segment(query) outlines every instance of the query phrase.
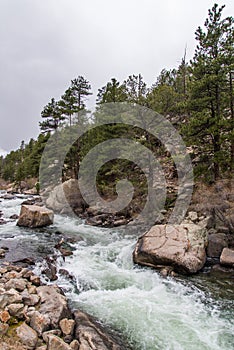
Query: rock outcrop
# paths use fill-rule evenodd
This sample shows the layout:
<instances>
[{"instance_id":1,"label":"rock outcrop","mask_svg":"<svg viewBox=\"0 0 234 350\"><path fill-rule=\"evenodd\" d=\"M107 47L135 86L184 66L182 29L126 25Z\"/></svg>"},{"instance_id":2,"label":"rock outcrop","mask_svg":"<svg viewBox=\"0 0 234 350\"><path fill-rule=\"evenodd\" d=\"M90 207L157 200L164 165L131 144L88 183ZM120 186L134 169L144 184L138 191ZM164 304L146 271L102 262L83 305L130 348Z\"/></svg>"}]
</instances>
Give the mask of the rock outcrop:
<instances>
[{"instance_id":1,"label":"rock outcrop","mask_svg":"<svg viewBox=\"0 0 234 350\"><path fill-rule=\"evenodd\" d=\"M138 239L133 255L133 259L135 263L156 268L159 268L163 266L168 266L173 267L174 270L181 273L195 273L202 269L206 261L206 252L205 250L207 242L207 237L206 230L199 225L191 224L182 224L180 225L158 225L154 226L146 233Z\"/></svg>"},{"instance_id":2,"label":"rock outcrop","mask_svg":"<svg viewBox=\"0 0 234 350\"><path fill-rule=\"evenodd\" d=\"M58 213L65 214L70 213L71 210L75 210L75 212L82 214L87 206L87 205L82 196L79 190L78 184L78 180L71 179L55 187L51 192L47 192L45 196L47 197L45 202L47 207Z\"/></svg>"},{"instance_id":3,"label":"rock outcrop","mask_svg":"<svg viewBox=\"0 0 234 350\"><path fill-rule=\"evenodd\" d=\"M20 215L17 224L19 226L34 228L48 226L52 224L53 224L54 215L53 211L50 210L44 207L42 207L34 205L22 205Z\"/></svg>"}]
</instances>

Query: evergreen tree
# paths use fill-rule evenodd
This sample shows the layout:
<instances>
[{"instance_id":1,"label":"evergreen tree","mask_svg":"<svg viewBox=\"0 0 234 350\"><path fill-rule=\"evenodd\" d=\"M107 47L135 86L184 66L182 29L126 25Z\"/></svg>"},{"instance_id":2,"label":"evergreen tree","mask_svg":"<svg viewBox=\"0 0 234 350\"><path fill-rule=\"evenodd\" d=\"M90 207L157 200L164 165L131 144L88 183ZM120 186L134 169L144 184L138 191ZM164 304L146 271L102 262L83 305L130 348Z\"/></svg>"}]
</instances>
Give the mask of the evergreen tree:
<instances>
[{"instance_id":1,"label":"evergreen tree","mask_svg":"<svg viewBox=\"0 0 234 350\"><path fill-rule=\"evenodd\" d=\"M42 118L46 119L44 121L39 123L41 131L43 132L47 132L56 131L59 126L60 126L62 121L65 119L64 116L62 116L59 106L58 101L57 103L53 97L50 102L46 105L41 113Z\"/></svg>"},{"instance_id":2,"label":"evergreen tree","mask_svg":"<svg viewBox=\"0 0 234 350\"><path fill-rule=\"evenodd\" d=\"M140 105L145 105L146 103L147 86L145 82L144 83L143 78L141 74L137 75L132 75L128 77L128 78L124 83L128 97L128 101L134 103L136 103Z\"/></svg>"},{"instance_id":3,"label":"evergreen tree","mask_svg":"<svg viewBox=\"0 0 234 350\"><path fill-rule=\"evenodd\" d=\"M97 99L97 104L107 103L114 102L123 102L127 100L127 94L125 85L120 83L115 78L111 78L111 82L109 82L103 87L98 90Z\"/></svg>"},{"instance_id":4,"label":"evergreen tree","mask_svg":"<svg viewBox=\"0 0 234 350\"><path fill-rule=\"evenodd\" d=\"M191 112L191 116L187 130L189 135L195 143L200 143L203 152L208 152L208 156L212 159L214 179L218 178L220 174L220 163L225 160L224 145L221 147L222 136L224 132L225 118L227 105L225 97L226 81L226 65L224 52L227 41L227 36L228 30L231 30L232 22L229 18L222 19L222 13L224 6L219 7L216 3L210 11L209 9L209 15L205 22L205 32L200 26L196 32L196 39L198 43L193 61L191 62L192 76L190 103Z\"/></svg>"},{"instance_id":5,"label":"evergreen tree","mask_svg":"<svg viewBox=\"0 0 234 350\"><path fill-rule=\"evenodd\" d=\"M72 115L77 116L76 121L76 122L80 122L79 118L80 114L79 112L84 110L86 108L86 104L85 103L88 96L91 95L91 86L87 80L83 77L81 76L77 76L79 77L71 81L71 86L67 89L59 102L60 110L62 114L64 117L68 117L69 121L69 125L71 126L72 122Z\"/></svg>"}]
</instances>

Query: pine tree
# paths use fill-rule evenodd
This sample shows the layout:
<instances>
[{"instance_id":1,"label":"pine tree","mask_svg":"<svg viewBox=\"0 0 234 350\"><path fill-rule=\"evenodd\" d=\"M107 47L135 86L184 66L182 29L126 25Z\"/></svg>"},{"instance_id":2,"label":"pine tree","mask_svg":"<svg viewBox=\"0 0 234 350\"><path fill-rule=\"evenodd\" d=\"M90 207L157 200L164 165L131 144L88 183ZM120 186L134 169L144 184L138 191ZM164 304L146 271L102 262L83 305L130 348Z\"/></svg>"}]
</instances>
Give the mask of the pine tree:
<instances>
[{"instance_id":1,"label":"pine tree","mask_svg":"<svg viewBox=\"0 0 234 350\"><path fill-rule=\"evenodd\" d=\"M127 94L125 85L117 81L117 79L113 78L112 78L110 82L109 82L103 87L98 90L97 99L97 104L116 102L123 102L127 100Z\"/></svg>"},{"instance_id":2,"label":"pine tree","mask_svg":"<svg viewBox=\"0 0 234 350\"><path fill-rule=\"evenodd\" d=\"M87 97L92 94L90 90L91 90L91 86L88 81L82 76L78 76L78 78L71 80L71 84L69 88L65 91L64 95L62 95L61 99L58 103L63 116L69 119L69 124L71 127L72 121L72 116L76 116L77 117L75 122L80 122L79 118L80 114L79 112L85 110L86 106L85 102L86 102Z\"/></svg>"},{"instance_id":3,"label":"pine tree","mask_svg":"<svg viewBox=\"0 0 234 350\"><path fill-rule=\"evenodd\" d=\"M61 115L61 113L58 102L57 103L53 97L50 102L46 105L41 113L42 118L46 119L45 120L45 121L39 123L41 131L43 132L47 132L56 131L61 124L61 122L65 119L64 116Z\"/></svg>"},{"instance_id":4,"label":"pine tree","mask_svg":"<svg viewBox=\"0 0 234 350\"><path fill-rule=\"evenodd\" d=\"M225 97L226 81L226 65L224 52L227 39L227 34L231 24L230 18L222 19L222 13L224 6L219 7L216 3L210 11L209 9L209 15L205 22L205 32L200 26L196 32L196 39L198 43L193 61L191 62L192 76L190 103L191 112L191 116L188 127L188 134L195 142L200 143L202 152L208 152L208 157L212 159L214 179L217 179L220 174L220 164L225 160L224 145L221 146L222 136L224 132L225 118L227 105Z\"/></svg>"},{"instance_id":5,"label":"pine tree","mask_svg":"<svg viewBox=\"0 0 234 350\"><path fill-rule=\"evenodd\" d=\"M124 81L124 83L128 97L128 101L134 103L136 103L140 105L145 105L146 103L147 86L145 82L144 83L143 78L141 74L137 74L139 75L130 75L126 81Z\"/></svg>"}]
</instances>

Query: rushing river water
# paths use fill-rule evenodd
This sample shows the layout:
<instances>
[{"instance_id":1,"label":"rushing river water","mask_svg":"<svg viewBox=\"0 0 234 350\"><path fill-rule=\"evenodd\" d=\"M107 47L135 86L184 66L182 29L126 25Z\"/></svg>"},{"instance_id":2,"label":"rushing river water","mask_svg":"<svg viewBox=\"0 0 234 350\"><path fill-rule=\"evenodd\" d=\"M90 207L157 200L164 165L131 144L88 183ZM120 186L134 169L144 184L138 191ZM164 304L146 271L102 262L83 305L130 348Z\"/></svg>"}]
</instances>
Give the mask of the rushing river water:
<instances>
[{"instance_id":1,"label":"rushing river water","mask_svg":"<svg viewBox=\"0 0 234 350\"><path fill-rule=\"evenodd\" d=\"M80 237L79 241L74 244L74 254L59 262L61 268L68 270L75 278L75 283L67 279L61 275L56 283L63 287L72 305L90 313L121 334L132 346L133 350L183 350L229 350L234 349L234 320L233 281L226 279L215 281L201 274L191 278L163 278L155 271L134 266L132 262L132 252L137 238L132 235L125 235L116 229L102 229L84 225L81 221L56 215L54 227L37 231L16 227L14 221L0 226L1 245L8 245L15 250L15 258L26 256L40 256L45 254L53 248L56 230L72 237ZM18 198L13 200L3 200L0 204L0 209L4 214L4 218L8 218L13 214L18 213L22 199ZM40 272L40 262L35 269Z\"/></svg>"}]
</instances>

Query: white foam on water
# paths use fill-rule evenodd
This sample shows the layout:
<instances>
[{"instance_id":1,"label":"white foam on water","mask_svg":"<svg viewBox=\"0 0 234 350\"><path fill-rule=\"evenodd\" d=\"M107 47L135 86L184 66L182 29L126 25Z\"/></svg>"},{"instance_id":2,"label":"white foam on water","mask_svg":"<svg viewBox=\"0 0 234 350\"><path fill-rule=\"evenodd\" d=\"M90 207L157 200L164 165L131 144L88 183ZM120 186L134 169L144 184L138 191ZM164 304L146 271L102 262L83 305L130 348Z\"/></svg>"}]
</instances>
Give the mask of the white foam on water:
<instances>
[{"instance_id":1,"label":"white foam on water","mask_svg":"<svg viewBox=\"0 0 234 350\"><path fill-rule=\"evenodd\" d=\"M144 269L134 266L132 262L132 253L136 239L132 237L124 237L115 230L112 235L112 230L95 228L83 225L75 227L77 234L81 234L85 241L76 244L76 250L73 256L67 258L62 267L67 270L75 277L77 290L68 289L68 297L75 301L75 305L92 314L105 323L110 325L124 334L136 350L148 350L161 349L186 350L190 349L203 350L230 350L234 348L234 327L232 320L224 318L218 308L218 304L198 289L171 279L163 279L154 271L150 269Z\"/></svg>"}]
</instances>

